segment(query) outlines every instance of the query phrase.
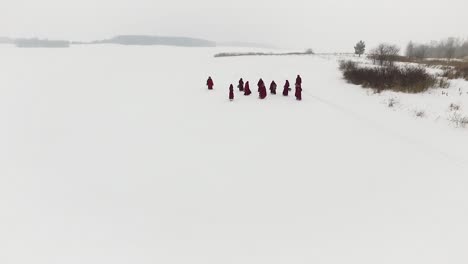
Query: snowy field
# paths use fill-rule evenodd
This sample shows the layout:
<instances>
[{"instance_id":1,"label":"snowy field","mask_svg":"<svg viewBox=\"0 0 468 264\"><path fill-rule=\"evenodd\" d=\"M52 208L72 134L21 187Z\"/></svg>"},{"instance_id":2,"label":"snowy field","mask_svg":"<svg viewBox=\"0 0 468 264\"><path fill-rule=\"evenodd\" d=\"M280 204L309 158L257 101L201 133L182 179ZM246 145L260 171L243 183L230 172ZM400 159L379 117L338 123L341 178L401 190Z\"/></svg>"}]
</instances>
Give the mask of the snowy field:
<instances>
[{"instance_id":1,"label":"snowy field","mask_svg":"<svg viewBox=\"0 0 468 264\"><path fill-rule=\"evenodd\" d=\"M326 56L213 58L214 53L241 50L220 48L126 47L101 45L75 47L68 49L20 49L0 45L0 264L123 264L132 263L269 264L280 263L363 264L468 263L468 131L387 107L382 102L388 95L369 95L363 88L345 83L337 67L337 57ZM287 77L293 84L296 74L302 74L304 91L302 103L276 94L261 102L256 97L256 83L261 76L268 85L273 78L281 88ZM241 77L251 82L252 96L246 98L237 92L235 102L228 101L228 85ZM432 108L414 95L401 96L400 102L419 101L429 113ZM215 91L207 91L204 83L210 74L214 79Z\"/></svg>"}]
</instances>

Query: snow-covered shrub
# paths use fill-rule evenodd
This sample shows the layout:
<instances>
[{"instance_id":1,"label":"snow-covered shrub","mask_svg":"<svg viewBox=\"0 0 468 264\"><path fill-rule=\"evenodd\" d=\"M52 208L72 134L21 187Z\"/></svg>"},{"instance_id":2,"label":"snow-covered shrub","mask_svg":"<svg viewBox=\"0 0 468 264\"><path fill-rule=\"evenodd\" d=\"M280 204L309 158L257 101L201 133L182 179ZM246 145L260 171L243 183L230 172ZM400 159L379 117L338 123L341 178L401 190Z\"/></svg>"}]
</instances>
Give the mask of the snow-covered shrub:
<instances>
[{"instance_id":1,"label":"snow-covered shrub","mask_svg":"<svg viewBox=\"0 0 468 264\"><path fill-rule=\"evenodd\" d=\"M416 110L415 112L415 116L420 118L424 118L425 116L425 111L423 110Z\"/></svg>"},{"instance_id":2,"label":"snow-covered shrub","mask_svg":"<svg viewBox=\"0 0 468 264\"><path fill-rule=\"evenodd\" d=\"M389 98L387 102L387 106L391 108L395 107L394 106L398 104L398 100L397 99L392 97L393 98Z\"/></svg>"},{"instance_id":3,"label":"snow-covered shrub","mask_svg":"<svg viewBox=\"0 0 468 264\"><path fill-rule=\"evenodd\" d=\"M355 63L350 61L345 61L340 63L340 69L343 73L344 77L348 82L366 87L375 89L379 92L385 90L391 90L403 92L414 93L424 92L425 91L436 84L436 78L427 72L424 67L410 66L369 67L361 67Z\"/></svg>"},{"instance_id":4,"label":"snow-covered shrub","mask_svg":"<svg viewBox=\"0 0 468 264\"><path fill-rule=\"evenodd\" d=\"M349 60L341 60L339 64L339 69L342 71L349 71L354 70L358 68L358 64L356 62Z\"/></svg>"},{"instance_id":5,"label":"snow-covered shrub","mask_svg":"<svg viewBox=\"0 0 468 264\"><path fill-rule=\"evenodd\" d=\"M449 106L449 110L452 111L456 111L460 110L460 105L453 103L452 102Z\"/></svg>"},{"instance_id":6,"label":"snow-covered shrub","mask_svg":"<svg viewBox=\"0 0 468 264\"><path fill-rule=\"evenodd\" d=\"M447 67L449 68L445 69L442 75L442 76L447 78L450 79L463 79L468 80L468 62L459 62L455 63L451 63L453 64L452 67Z\"/></svg>"},{"instance_id":7,"label":"snow-covered shrub","mask_svg":"<svg viewBox=\"0 0 468 264\"><path fill-rule=\"evenodd\" d=\"M450 87L450 82L446 79L448 78L442 77L437 81L437 87L445 89Z\"/></svg>"},{"instance_id":8,"label":"snow-covered shrub","mask_svg":"<svg viewBox=\"0 0 468 264\"><path fill-rule=\"evenodd\" d=\"M465 128L468 124L468 116L466 116L462 115L459 111L453 111L449 116L449 121L450 121L457 127L461 128Z\"/></svg>"}]
</instances>

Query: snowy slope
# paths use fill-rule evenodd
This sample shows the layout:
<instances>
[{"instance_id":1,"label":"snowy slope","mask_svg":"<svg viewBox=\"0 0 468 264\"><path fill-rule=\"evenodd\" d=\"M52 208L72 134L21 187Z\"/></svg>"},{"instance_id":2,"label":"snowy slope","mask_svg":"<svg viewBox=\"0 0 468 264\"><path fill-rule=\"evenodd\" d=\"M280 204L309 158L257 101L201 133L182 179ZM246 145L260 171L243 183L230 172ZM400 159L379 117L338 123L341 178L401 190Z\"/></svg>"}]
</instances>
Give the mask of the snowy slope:
<instances>
[{"instance_id":1,"label":"snowy slope","mask_svg":"<svg viewBox=\"0 0 468 264\"><path fill-rule=\"evenodd\" d=\"M0 264L45 263L269 263L464 263L468 261L468 200L467 131L439 125L427 120L420 120L384 107L360 88L343 82L335 58L319 56L213 58L213 54L226 50L218 48L122 47L102 45L70 48L66 50L22 50L3 46L0 51L0 202ZM237 93L234 103L227 100L227 87L242 77L250 81L253 92L259 76L268 83L274 78L281 87L285 78L292 80L299 73L303 76L304 100L297 103L292 97L270 96L264 101ZM209 74L215 79L215 91L207 91L204 85Z\"/></svg>"},{"instance_id":2,"label":"snowy slope","mask_svg":"<svg viewBox=\"0 0 468 264\"><path fill-rule=\"evenodd\" d=\"M401 111L413 117L419 117L423 119L427 119L445 126L463 127L455 121L453 116L458 116L458 120L465 118L468 122L468 80L460 79L449 80L445 79L448 83L448 87L442 88L436 86L423 93L417 94L410 94L391 91L384 91L380 93L376 93L370 89L360 91L360 92L372 97L383 105L388 105L391 99L393 103L393 111ZM371 60L369 60L363 56L359 57L352 55L338 55L334 56L330 55L325 58L339 61L344 60L350 60L358 62L362 67L377 67ZM431 67L425 66L426 71L438 77L439 82L444 71L439 67ZM398 66L422 66L414 63L406 63L398 62ZM465 124L466 129L468 124Z\"/></svg>"}]
</instances>

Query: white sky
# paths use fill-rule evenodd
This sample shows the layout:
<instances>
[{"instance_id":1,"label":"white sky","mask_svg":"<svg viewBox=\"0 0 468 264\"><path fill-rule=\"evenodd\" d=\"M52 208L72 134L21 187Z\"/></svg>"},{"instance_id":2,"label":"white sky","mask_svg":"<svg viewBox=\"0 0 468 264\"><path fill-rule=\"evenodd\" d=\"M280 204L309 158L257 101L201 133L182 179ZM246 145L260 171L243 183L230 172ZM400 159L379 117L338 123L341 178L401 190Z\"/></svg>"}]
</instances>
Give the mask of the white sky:
<instances>
[{"instance_id":1,"label":"white sky","mask_svg":"<svg viewBox=\"0 0 468 264\"><path fill-rule=\"evenodd\" d=\"M290 0L286 1L248 0L225 1L221 0L110 0L0 0L0 36L58 38L77 40L103 39L120 34L137 34L174 35L204 38L217 41L242 41L267 43L281 47L301 49L311 47L317 51L350 51L358 40L363 39L370 46L383 42L387 42L404 45L410 40L426 42L452 36L468 38L468 0L417 0L317 0Z\"/></svg>"}]
</instances>

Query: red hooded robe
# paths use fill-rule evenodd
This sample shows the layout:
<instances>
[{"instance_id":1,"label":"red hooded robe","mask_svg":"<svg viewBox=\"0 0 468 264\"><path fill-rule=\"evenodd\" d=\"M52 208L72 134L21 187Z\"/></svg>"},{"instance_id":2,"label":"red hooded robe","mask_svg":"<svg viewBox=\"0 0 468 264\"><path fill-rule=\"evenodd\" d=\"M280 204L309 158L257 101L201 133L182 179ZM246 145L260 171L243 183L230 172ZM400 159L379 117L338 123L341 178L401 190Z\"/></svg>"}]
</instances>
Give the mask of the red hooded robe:
<instances>
[{"instance_id":1,"label":"red hooded robe","mask_svg":"<svg viewBox=\"0 0 468 264\"><path fill-rule=\"evenodd\" d=\"M252 93L250 89L249 82L248 80L245 84L244 89L244 95L247 96L248 96Z\"/></svg>"},{"instance_id":2,"label":"red hooded robe","mask_svg":"<svg viewBox=\"0 0 468 264\"><path fill-rule=\"evenodd\" d=\"M212 90L214 85L214 83L212 79L211 78L210 76L207 81L207 85L209 90Z\"/></svg>"},{"instance_id":3,"label":"red hooded robe","mask_svg":"<svg viewBox=\"0 0 468 264\"><path fill-rule=\"evenodd\" d=\"M286 80L284 87L283 94L284 96L288 96L290 85L288 80Z\"/></svg>"},{"instance_id":4,"label":"red hooded robe","mask_svg":"<svg viewBox=\"0 0 468 264\"><path fill-rule=\"evenodd\" d=\"M232 100L230 101L234 100L234 88L232 84L231 84L229 88L229 100Z\"/></svg>"}]
</instances>

